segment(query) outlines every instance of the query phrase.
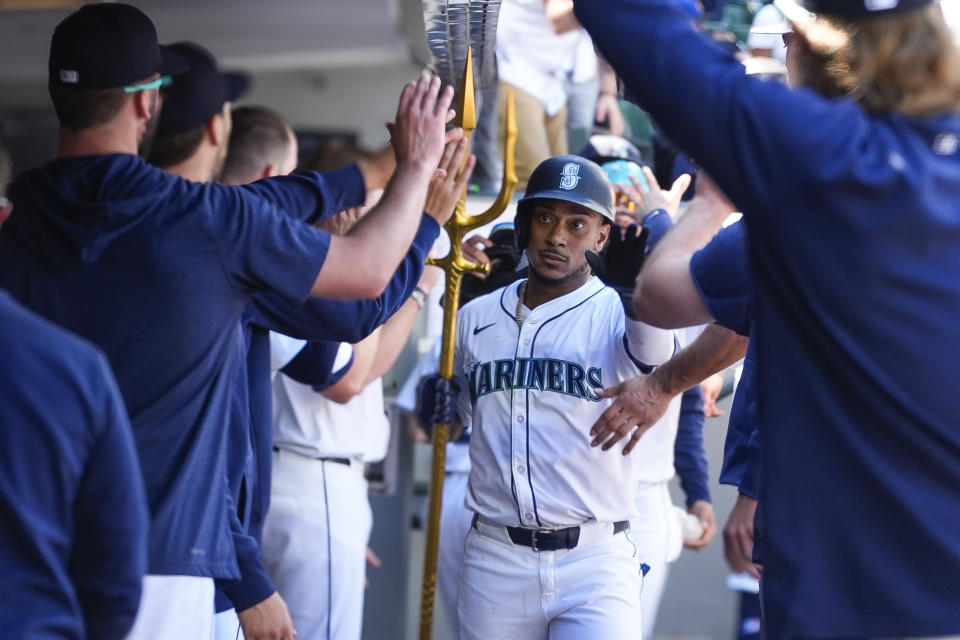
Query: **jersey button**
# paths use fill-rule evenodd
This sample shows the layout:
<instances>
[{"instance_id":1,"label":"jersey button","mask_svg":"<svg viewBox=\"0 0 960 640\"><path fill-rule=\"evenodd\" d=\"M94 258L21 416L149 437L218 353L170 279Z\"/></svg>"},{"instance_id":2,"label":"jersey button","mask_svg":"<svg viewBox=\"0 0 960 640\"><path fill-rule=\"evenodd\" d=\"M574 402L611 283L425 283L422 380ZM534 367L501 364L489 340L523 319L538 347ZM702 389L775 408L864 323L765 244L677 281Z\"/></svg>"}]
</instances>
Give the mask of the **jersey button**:
<instances>
[{"instance_id":1,"label":"jersey button","mask_svg":"<svg viewBox=\"0 0 960 640\"><path fill-rule=\"evenodd\" d=\"M519 415L518 417L517 415L517 422L519 423L523 423L524 421L524 417L523 415Z\"/></svg>"},{"instance_id":2,"label":"jersey button","mask_svg":"<svg viewBox=\"0 0 960 640\"><path fill-rule=\"evenodd\" d=\"M525 467L521 465L517 467L517 472L522 475L523 474L525 473Z\"/></svg>"},{"instance_id":3,"label":"jersey button","mask_svg":"<svg viewBox=\"0 0 960 640\"><path fill-rule=\"evenodd\" d=\"M532 521L533 519L533 514L528 512L524 515L524 519L527 521Z\"/></svg>"},{"instance_id":4,"label":"jersey button","mask_svg":"<svg viewBox=\"0 0 960 640\"><path fill-rule=\"evenodd\" d=\"M524 346L525 345L529 345L531 341L529 338L528 338L523 341Z\"/></svg>"}]
</instances>

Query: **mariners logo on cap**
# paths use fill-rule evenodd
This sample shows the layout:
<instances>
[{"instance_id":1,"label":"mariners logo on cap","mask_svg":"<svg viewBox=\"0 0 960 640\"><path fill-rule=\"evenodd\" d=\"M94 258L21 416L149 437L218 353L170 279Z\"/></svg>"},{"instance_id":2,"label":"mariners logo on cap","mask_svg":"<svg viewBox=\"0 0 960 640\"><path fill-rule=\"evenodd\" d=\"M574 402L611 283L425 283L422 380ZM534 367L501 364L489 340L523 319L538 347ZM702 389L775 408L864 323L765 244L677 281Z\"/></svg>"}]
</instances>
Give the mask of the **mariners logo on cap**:
<instances>
[{"instance_id":1,"label":"mariners logo on cap","mask_svg":"<svg viewBox=\"0 0 960 640\"><path fill-rule=\"evenodd\" d=\"M562 178L559 187L565 190L571 190L575 189L580 179L579 173L580 169L579 165L571 162L564 165L562 172Z\"/></svg>"},{"instance_id":2,"label":"mariners logo on cap","mask_svg":"<svg viewBox=\"0 0 960 640\"><path fill-rule=\"evenodd\" d=\"M61 69L59 72L59 75L61 82L69 84L77 84L79 81L79 75L78 71L74 70Z\"/></svg>"}]
</instances>

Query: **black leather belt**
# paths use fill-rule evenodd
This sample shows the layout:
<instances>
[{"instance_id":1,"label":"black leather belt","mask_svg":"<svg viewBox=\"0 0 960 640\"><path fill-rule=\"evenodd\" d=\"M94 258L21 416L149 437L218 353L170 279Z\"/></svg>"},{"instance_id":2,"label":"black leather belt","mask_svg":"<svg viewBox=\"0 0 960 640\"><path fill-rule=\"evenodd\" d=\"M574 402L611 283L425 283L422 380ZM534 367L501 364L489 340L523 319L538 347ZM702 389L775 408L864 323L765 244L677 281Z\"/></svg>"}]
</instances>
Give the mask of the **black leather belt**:
<instances>
[{"instance_id":1,"label":"black leather belt","mask_svg":"<svg viewBox=\"0 0 960 640\"><path fill-rule=\"evenodd\" d=\"M509 537L514 544L530 547L535 551L554 551L564 549L568 550L576 547L579 541L580 533L580 526L575 526L566 528L549 530L541 530L507 526L506 529ZM613 523L613 535L629 529L629 521L618 521ZM476 513L473 518L473 526L476 528L479 517Z\"/></svg>"},{"instance_id":2,"label":"black leather belt","mask_svg":"<svg viewBox=\"0 0 960 640\"><path fill-rule=\"evenodd\" d=\"M349 467L351 464L351 459L347 458L337 457L321 457L303 456L312 459L322 461L326 461L344 465ZM281 449L278 447L274 446L273 450L278 453Z\"/></svg>"}]
</instances>

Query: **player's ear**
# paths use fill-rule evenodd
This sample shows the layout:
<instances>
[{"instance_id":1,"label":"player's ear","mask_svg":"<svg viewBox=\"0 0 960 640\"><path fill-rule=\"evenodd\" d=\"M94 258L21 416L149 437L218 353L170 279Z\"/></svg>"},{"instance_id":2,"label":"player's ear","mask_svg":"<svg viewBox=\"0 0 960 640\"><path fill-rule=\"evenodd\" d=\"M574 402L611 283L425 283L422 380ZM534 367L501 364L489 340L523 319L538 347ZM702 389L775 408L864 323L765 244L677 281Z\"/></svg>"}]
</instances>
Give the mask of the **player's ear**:
<instances>
[{"instance_id":1,"label":"player's ear","mask_svg":"<svg viewBox=\"0 0 960 640\"><path fill-rule=\"evenodd\" d=\"M594 252L601 252L608 242L612 227L612 224L608 221L601 222L601 224L595 245Z\"/></svg>"}]
</instances>

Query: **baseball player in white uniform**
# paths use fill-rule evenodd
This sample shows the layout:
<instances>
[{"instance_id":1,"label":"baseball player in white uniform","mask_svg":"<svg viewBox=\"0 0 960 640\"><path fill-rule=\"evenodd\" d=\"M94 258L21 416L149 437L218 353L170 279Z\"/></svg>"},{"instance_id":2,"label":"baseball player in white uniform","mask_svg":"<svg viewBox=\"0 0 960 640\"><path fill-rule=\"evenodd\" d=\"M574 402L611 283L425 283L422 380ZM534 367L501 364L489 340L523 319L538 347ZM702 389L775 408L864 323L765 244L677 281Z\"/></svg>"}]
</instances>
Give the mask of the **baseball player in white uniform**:
<instances>
[{"instance_id":1,"label":"baseball player in white uniform","mask_svg":"<svg viewBox=\"0 0 960 640\"><path fill-rule=\"evenodd\" d=\"M406 342L423 299L423 292L435 286L440 271L429 268L419 282L424 289L414 294L389 321L357 346L342 343L333 358L325 348L296 356L311 359L302 366L316 370L321 379L329 369L328 389L307 384L283 373L299 362L294 358L274 379L274 455L270 505L263 531L264 565L286 601L300 638L358 640L361 634L367 546L373 523L367 493L366 464L382 460L387 452L391 430L384 409L381 375L393 364ZM271 333L271 352L284 353L288 338Z\"/></svg>"},{"instance_id":2,"label":"baseball player in white uniform","mask_svg":"<svg viewBox=\"0 0 960 640\"><path fill-rule=\"evenodd\" d=\"M367 497L366 463L384 458L389 440L389 426L382 406L382 385L376 380L343 405L324 397L310 385L302 384L281 373L274 379L274 455L270 505L263 531L264 565L286 601L300 638L359 638L362 618L366 547L372 527L372 516ZM353 363L352 346L344 344L331 370L336 376Z\"/></svg>"},{"instance_id":3,"label":"baseball player in white uniform","mask_svg":"<svg viewBox=\"0 0 960 640\"><path fill-rule=\"evenodd\" d=\"M559 156L544 161L532 174L515 220L518 247L526 250L530 277L466 304L458 316L455 368L462 382L457 411L464 426L472 429L470 449L471 469L466 503L475 516L466 540L460 583L459 613L461 638L577 639L599 637L640 637L641 576L628 521L635 513L634 497L641 458L592 448L589 429L608 404L595 393L606 386L647 372L674 353L675 335L625 317L623 296L593 276L584 251L601 252L610 237L614 191L597 164L576 156ZM616 234L606 260L619 281L632 281L642 262L644 237ZM439 392L433 401L441 418L446 398ZM423 402L430 402L431 385L423 385Z\"/></svg>"}]
</instances>

